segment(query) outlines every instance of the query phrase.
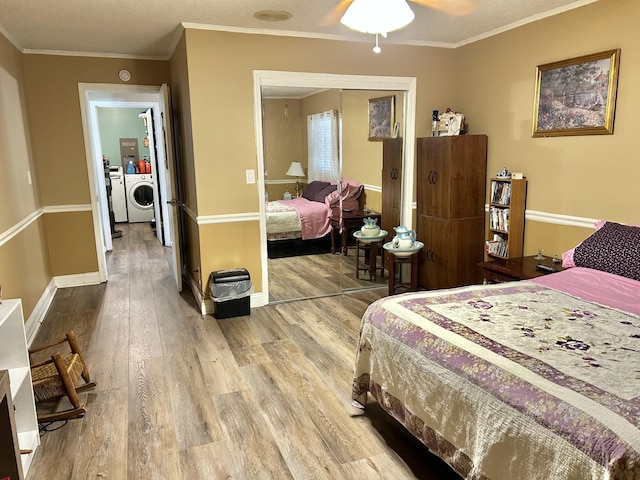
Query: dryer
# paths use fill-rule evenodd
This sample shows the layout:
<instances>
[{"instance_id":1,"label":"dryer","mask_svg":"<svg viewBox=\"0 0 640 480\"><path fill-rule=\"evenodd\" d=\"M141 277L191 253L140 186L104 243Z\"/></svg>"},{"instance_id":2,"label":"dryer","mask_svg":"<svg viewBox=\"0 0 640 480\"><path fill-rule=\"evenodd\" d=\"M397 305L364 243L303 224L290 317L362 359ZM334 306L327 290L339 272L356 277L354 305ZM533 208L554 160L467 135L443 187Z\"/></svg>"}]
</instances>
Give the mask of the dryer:
<instances>
[{"instance_id":1,"label":"dryer","mask_svg":"<svg viewBox=\"0 0 640 480\"><path fill-rule=\"evenodd\" d=\"M125 174L125 183L129 223L149 222L154 218L153 189L152 174Z\"/></svg>"}]
</instances>

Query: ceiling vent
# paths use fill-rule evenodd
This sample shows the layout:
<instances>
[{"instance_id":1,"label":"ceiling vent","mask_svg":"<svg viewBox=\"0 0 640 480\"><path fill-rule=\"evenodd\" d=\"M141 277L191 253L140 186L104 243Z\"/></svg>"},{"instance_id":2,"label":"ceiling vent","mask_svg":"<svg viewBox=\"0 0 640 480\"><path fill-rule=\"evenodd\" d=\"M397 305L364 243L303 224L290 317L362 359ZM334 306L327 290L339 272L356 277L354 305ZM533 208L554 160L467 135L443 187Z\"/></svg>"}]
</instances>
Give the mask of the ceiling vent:
<instances>
[{"instance_id":1,"label":"ceiling vent","mask_svg":"<svg viewBox=\"0 0 640 480\"><path fill-rule=\"evenodd\" d=\"M265 10L254 13L254 18L262 21L273 22L277 22L289 20L293 16L290 12L279 10Z\"/></svg>"}]
</instances>

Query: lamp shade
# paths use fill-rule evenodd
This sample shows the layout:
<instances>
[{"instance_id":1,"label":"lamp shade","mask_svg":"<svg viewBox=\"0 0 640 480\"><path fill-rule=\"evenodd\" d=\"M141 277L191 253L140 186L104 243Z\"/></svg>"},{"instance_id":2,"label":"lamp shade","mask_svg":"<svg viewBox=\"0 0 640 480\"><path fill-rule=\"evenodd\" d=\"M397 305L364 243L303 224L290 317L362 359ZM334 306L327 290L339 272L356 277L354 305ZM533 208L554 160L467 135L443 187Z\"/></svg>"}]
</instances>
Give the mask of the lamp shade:
<instances>
[{"instance_id":1,"label":"lamp shade","mask_svg":"<svg viewBox=\"0 0 640 480\"><path fill-rule=\"evenodd\" d=\"M354 0L348 8L341 19L341 23L350 28L364 33L377 34L384 34L401 28L407 25L414 19L415 15L405 0Z\"/></svg>"},{"instance_id":2,"label":"lamp shade","mask_svg":"<svg viewBox=\"0 0 640 480\"><path fill-rule=\"evenodd\" d=\"M286 173L287 176L304 177L305 175L303 168L300 162L292 162L287 172Z\"/></svg>"}]
</instances>

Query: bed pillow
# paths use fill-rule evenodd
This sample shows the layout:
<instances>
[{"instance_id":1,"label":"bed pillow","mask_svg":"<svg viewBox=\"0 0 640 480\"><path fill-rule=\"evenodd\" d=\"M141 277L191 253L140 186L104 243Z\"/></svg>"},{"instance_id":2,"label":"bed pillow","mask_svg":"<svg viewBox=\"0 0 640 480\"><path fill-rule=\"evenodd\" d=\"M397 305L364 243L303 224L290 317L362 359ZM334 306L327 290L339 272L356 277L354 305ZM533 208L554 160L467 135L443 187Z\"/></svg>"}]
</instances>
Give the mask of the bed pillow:
<instances>
[{"instance_id":1,"label":"bed pillow","mask_svg":"<svg viewBox=\"0 0 640 480\"><path fill-rule=\"evenodd\" d=\"M324 203L327 196L331 194L333 192L337 190L337 185L333 185L329 184L319 192L313 200L317 202Z\"/></svg>"},{"instance_id":2,"label":"bed pillow","mask_svg":"<svg viewBox=\"0 0 640 480\"><path fill-rule=\"evenodd\" d=\"M640 227L620 224L613 222L605 222L599 229L573 249L573 262L575 266L599 270L640 281Z\"/></svg>"},{"instance_id":3,"label":"bed pillow","mask_svg":"<svg viewBox=\"0 0 640 480\"><path fill-rule=\"evenodd\" d=\"M319 192L328 186L329 186L329 182L316 181L312 181L305 187L301 197L311 201L315 201L315 199Z\"/></svg>"},{"instance_id":4,"label":"bed pillow","mask_svg":"<svg viewBox=\"0 0 640 480\"><path fill-rule=\"evenodd\" d=\"M562 266L565 268L570 268L576 266L574 259L574 255L575 247L562 253ZM608 222L605 220L600 220L596 222L595 221L594 226L595 230L597 231ZM629 224L628 226L636 227L640 227L640 224Z\"/></svg>"},{"instance_id":5,"label":"bed pillow","mask_svg":"<svg viewBox=\"0 0 640 480\"><path fill-rule=\"evenodd\" d=\"M328 195L326 199L326 203L331 206L339 202L341 196L343 201L350 198L358 198L362 192L364 187L362 183L351 180L342 180L342 194L339 194L337 190Z\"/></svg>"}]
</instances>

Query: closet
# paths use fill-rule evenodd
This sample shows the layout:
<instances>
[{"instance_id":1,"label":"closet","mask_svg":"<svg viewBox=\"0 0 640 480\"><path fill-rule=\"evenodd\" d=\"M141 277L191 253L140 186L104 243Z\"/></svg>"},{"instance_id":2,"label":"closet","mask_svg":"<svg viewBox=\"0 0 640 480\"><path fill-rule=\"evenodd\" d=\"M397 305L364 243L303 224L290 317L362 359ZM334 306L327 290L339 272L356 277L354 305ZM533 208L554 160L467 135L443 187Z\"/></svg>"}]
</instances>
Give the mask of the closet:
<instances>
[{"instance_id":1,"label":"closet","mask_svg":"<svg viewBox=\"0 0 640 480\"><path fill-rule=\"evenodd\" d=\"M417 221L416 228L417 238L424 243L424 247L419 253L419 286L428 289L446 288L477 283L481 283L481 274L477 264L484 260L484 232L485 218L484 214L487 152L487 135L461 135L455 136L417 138L416 165L417 187Z\"/></svg>"}]
</instances>

